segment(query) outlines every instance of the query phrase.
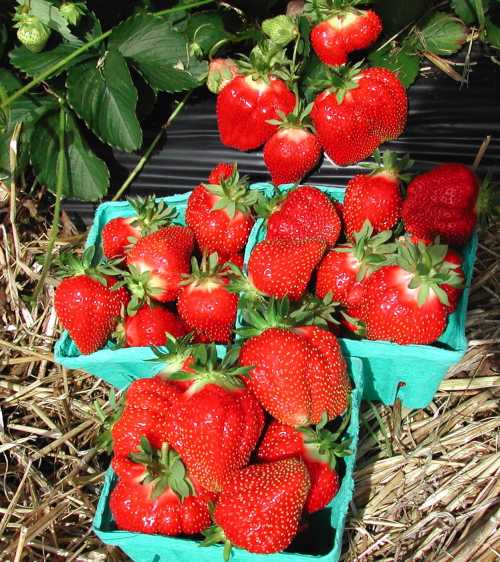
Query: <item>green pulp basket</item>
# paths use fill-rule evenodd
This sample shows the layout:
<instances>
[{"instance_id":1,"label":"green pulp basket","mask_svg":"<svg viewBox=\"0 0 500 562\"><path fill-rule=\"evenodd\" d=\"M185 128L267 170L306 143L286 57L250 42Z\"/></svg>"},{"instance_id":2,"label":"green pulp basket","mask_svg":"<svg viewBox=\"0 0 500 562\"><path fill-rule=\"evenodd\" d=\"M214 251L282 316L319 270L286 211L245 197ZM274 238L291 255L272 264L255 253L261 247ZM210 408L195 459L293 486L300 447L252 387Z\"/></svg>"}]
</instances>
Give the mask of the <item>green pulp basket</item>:
<instances>
[{"instance_id":1,"label":"green pulp basket","mask_svg":"<svg viewBox=\"0 0 500 562\"><path fill-rule=\"evenodd\" d=\"M114 349L112 343L108 342L106 347L94 353L87 355L81 354L67 332L65 330L55 345L54 353L56 361L68 369L80 369L104 380L119 389L125 388L135 379L154 376L161 370L162 365L148 360L156 358L149 347L138 347ZM107 222L116 217L128 217L136 214L127 201L122 202L107 202L100 205L96 212L93 223L87 238L86 247L94 245L100 249L101 243L101 232ZM178 211L178 215L175 222L179 224L185 224L185 213L190 192L182 194L159 198ZM252 189L259 190L267 193L271 185L263 183L256 183L251 186Z\"/></svg>"},{"instance_id":2,"label":"green pulp basket","mask_svg":"<svg viewBox=\"0 0 500 562\"><path fill-rule=\"evenodd\" d=\"M402 404L408 408L423 408L429 404L450 367L459 361L467 349L467 341L465 334L469 288L471 283L478 242L477 232L463 250L463 268L466 279L466 285L456 310L449 317L446 330L434 345L400 345L384 341L360 340L341 338L342 347L347 356L361 358L363 362L364 382L364 398L370 400L378 400L388 405L394 404L396 399L400 399ZM264 221L259 219L255 224L245 251L245 264L247 263L254 246L265 238L266 232ZM315 186L330 197L343 202L345 189ZM293 185L282 185L279 190L285 191L292 189ZM264 192L269 193L273 186L269 186Z\"/></svg>"},{"instance_id":3,"label":"green pulp basket","mask_svg":"<svg viewBox=\"0 0 500 562\"><path fill-rule=\"evenodd\" d=\"M269 555L258 555L234 548L232 562L300 562L308 560L312 562L335 562L339 560L342 548L342 539L345 521L354 486L353 476L358 440L360 407L363 391L362 361L352 358L348 360L351 378L353 382L351 418L346 434L351 440L351 455L345 458L345 471L339 491L328 507L315 515L310 525L314 526L315 547L321 546L321 554L305 554L290 552L285 552ZM135 562L222 562L223 558L222 545L199 547L199 541L192 538L169 537L128 532L116 530L109 507L109 497L117 479L111 468L107 472L93 523L93 530L104 543L117 546L122 550ZM325 543L318 546L318 542Z\"/></svg>"}]
</instances>

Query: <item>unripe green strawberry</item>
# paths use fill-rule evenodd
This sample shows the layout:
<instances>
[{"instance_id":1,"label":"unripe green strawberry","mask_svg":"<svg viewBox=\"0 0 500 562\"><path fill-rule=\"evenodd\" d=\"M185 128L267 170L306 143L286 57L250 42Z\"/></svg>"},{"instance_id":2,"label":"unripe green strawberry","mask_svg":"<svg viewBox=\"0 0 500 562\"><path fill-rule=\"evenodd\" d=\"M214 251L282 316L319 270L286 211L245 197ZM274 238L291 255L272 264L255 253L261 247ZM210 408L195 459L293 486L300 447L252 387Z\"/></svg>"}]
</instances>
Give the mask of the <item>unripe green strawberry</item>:
<instances>
[{"instance_id":1,"label":"unripe green strawberry","mask_svg":"<svg viewBox=\"0 0 500 562\"><path fill-rule=\"evenodd\" d=\"M59 9L64 18L68 21L68 23L74 26L77 25L81 18L84 13L85 6L81 3L65 2Z\"/></svg>"},{"instance_id":2,"label":"unripe green strawberry","mask_svg":"<svg viewBox=\"0 0 500 562\"><path fill-rule=\"evenodd\" d=\"M22 17L17 25L18 27L17 36L19 40L26 48L32 52L37 53L41 52L44 48L51 34L51 30L44 24L40 21L38 17L26 15Z\"/></svg>"}]
</instances>

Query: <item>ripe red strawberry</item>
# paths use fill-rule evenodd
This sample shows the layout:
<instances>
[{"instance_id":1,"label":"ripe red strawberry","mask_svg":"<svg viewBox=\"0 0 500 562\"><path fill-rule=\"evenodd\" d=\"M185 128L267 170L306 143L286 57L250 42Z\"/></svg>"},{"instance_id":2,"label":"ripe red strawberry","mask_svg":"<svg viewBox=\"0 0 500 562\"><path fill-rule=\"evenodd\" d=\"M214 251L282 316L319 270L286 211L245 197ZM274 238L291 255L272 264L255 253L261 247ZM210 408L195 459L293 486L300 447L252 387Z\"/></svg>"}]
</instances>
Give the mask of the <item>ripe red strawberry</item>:
<instances>
[{"instance_id":1,"label":"ripe red strawberry","mask_svg":"<svg viewBox=\"0 0 500 562\"><path fill-rule=\"evenodd\" d=\"M184 336L188 331L183 321L177 317L174 313L163 307L144 304L132 315L128 315L125 319L124 325L121 329L126 345L130 347L136 347L157 345L164 345L167 340L167 333L177 338Z\"/></svg>"},{"instance_id":2,"label":"ripe red strawberry","mask_svg":"<svg viewBox=\"0 0 500 562\"><path fill-rule=\"evenodd\" d=\"M234 163L220 163L215 166L211 171L208 178L208 183L212 185L220 185L222 181L230 178L234 172L238 164Z\"/></svg>"},{"instance_id":3,"label":"ripe red strawberry","mask_svg":"<svg viewBox=\"0 0 500 562\"><path fill-rule=\"evenodd\" d=\"M220 164L210 173L210 179L219 182L215 184L200 184L193 191L189 198L186 213L186 222L193 230L200 248L203 252L210 253L217 252L222 259L240 253L244 248L254 221L252 209L258 198L257 192L249 189L247 178L240 178L236 165ZM228 176L229 165L232 169Z\"/></svg>"},{"instance_id":4,"label":"ripe red strawberry","mask_svg":"<svg viewBox=\"0 0 500 562\"><path fill-rule=\"evenodd\" d=\"M251 285L259 292L265 295L281 298L287 296L292 300L299 300L303 295L311 278L313 271L320 260L325 250L325 244L318 240L290 240L274 239L272 240L265 240L257 244L253 250L248 263L248 279Z\"/></svg>"},{"instance_id":5,"label":"ripe red strawberry","mask_svg":"<svg viewBox=\"0 0 500 562\"><path fill-rule=\"evenodd\" d=\"M164 443L159 450L151 446L148 440L143 437L139 451L130 455L130 459L114 459L113 466L119 475L120 480L112 492L110 499L110 507L117 529L137 532L166 535L195 534L201 532L210 524L209 502L215 499L215 495L205 490L192 480L178 454Z\"/></svg>"},{"instance_id":6,"label":"ripe red strawberry","mask_svg":"<svg viewBox=\"0 0 500 562\"><path fill-rule=\"evenodd\" d=\"M271 213L268 219L266 239L271 240L276 239L299 240L314 239L319 240L331 246L335 245L340 234L341 223L333 202L320 190L311 186L301 186L289 191L281 201L277 203L275 209Z\"/></svg>"},{"instance_id":7,"label":"ripe red strawberry","mask_svg":"<svg viewBox=\"0 0 500 562\"><path fill-rule=\"evenodd\" d=\"M293 326L293 317L279 314L282 303L271 302L270 306L266 303L250 315L244 312L245 322L255 325L240 330L241 336L251 336L243 344L240 354L240 364L251 368L249 378L246 383L262 405L270 414L281 422L291 426L297 427L319 422L323 413L327 413L328 419L332 419L343 412L346 408L350 386L346 371L346 365L339 345L334 335L326 330L315 326ZM302 317L296 316L296 323L300 322ZM289 328L273 327L266 326L285 326Z\"/></svg>"},{"instance_id":8,"label":"ripe red strawberry","mask_svg":"<svg viewBox=\"0 0 500 562\"><path fill-rule=\"evenodd\" d=\"M194 362L188 372L180 372L169 375L173 380L192 381L189 387L175 405L166 412L167 420L166 430L167 440L178 452L192 475L207 489L218 492L233 472L246 465L261 433L264 420L262 409L253 394L245 388L239 377L247 373L248 369L233 366L237 355L231 349L222 361L217 360L215 347L198 346L193 350Z\"/></svg>"},{"instance_id":9,"label":"ripe red strawberry","mask_svg":"<svg viewBox=\"0 0 500 562\"><path fill-rule=\"evenodd\" d=\"M376 151L374 164L368 166L374 170L369 174L356 175L347 184L344 201L344 218L347 236L351 237L356 232L361 230L366 220L370 221L375 233L391 229L395 226L401 215L402 197L400 187L400 178L407 177L400 174L412 164L408 156L400 158L390 151L385 151L383 157Z\"/></svg>"},{"instance_id":10,"label":"ripe red strawberry","mask_svg":"<svg viewBox=\"0 0 500 562\"><path fill-rule=\"evenodd\" d=\"M348 422L350 416L346 416L339 430L334 433L324 428L324 424L320 424L315 428L305 428L298 430L273 420L268 427L258 448L257 459L263 462L270 462L290 458L301 458L307 466L311 481L311 487L305 505L306 512L311 513L321 510L329 504L339 489L340 481L336 468L336 458L345 456L351 453L348 449L349 440L338 442L340 436Z\"/></svg>"},{"instance_id":11,"label":"ripe red strawberry","mask_svg":"<svg viewBox=\"0 0 500 562\"><path fill-rule=\"evenodd\" d=\"M199 268L196 258L192 258L192 273L183 280L177 303L178 312L190 331L193 331L196 339L205 343L229 343L236 318L238 299L237 295L229 291L227 287L229 280L227 275L228 271L218 265L218 257L215 252L208 257L204 255Z\"/></svg>"},{"instance_id":12,"label":"ripe red strawberry","mask_svg":"<svg viewBox=\"0 0 500 562\"><path fill-rule=\"evenodd\" d=\"M137 308L139 304L150 299L162 302L174 301L177 297L182 276L190 272L190 258L194 245L194 238L192 232L189 228L177 225L173 225L159 230L140 239L129 252L127 256L127 264L131 272L126 283L132 294L131 309Z\"/></svg>"},{"instance_id":13,"label":"ripe red strawberry","mask_svg":"<svg viewBox=\"0 0 500 562\"><path fill-rule=\"evenodd\" d=\"M364 301L362 305L361 319L365 322L368 339L392 341L401 344L428 344L438 339L444 330L449 311L447 294L441 286L446 284L458 287L462 284L460 278L455 271L456 265L444 261L448 250L447 246L437 245L426 246L421 242L417 246L407 241L399 246L398 265L384 266L369 277L364 284Z\"/></svg>"},{"instance_id":14,"label":"ripe red strawberry","mask_svg":"<svg viewBox=\"0 0 500 562\"><path fill-rule=\"evenodd\" d=\"M382 30L382 22L379 16L372 10L361 10L354 8L328 10L321 13L323 20L312 28L310 39L313 49L322 62L328 65L342 65L348 62L348 56L351 52L368 48L375 43Z\"/></svg>"},{"instance_id":15,"label":"ripe red strawberry","mask_svg":"<svg viewBox=\"0 0 500 562\"><path fill-rule=\"evenodd\" d=\"M342 166L358 162L371 155L378 146L384 142L399 137L405 129L407 113L407 101L406 90L394 73L384 68L354 68L343 70L344 81L342 86L328 88L317 96L311 113L311 117L319 139L326 153L334 163Z\"/></svg>"},{"instance_id":16,"label":"ripe red strawberry","mask_svg":"<svg viewBox=\"0 0 500 562\"><path fill-rule=\"evenodd\" d=\"M310 480L306 467L300 459L286 459L270 463L249 466L237 472L234 476L224 487L218 499L214 513L214 519L217 527L212 527L204 533L206 538L202 545L207 545L222 541L225 543L225 551L228 556L232 545L257 553L270 553L279 552L287 548L298 531L301 515L310 485Z\"/></svg>"},{"instance_id":17,"label":"ripe red strawberry","mask_svg":"<svg viewBox=\"0 0 500 562\"><path fill-rule=\"evenodd\" d=\"M465 165L456 163L451 163L438 166L429 171L419 175L412 180L408 186L407 195L402 207L402 215L406 230L417 237L434 239L438 235L442 242L460 246L466 243L472 234L477 221L476 207L479 191L479 182L473 171Z\"/></svg>"},{"instance_id":18,"label":"ripe red strawberry","mask_svg":"<svg viewBox=\"0 0 500 562\"><path fill-rule=\"evenodd\" d=\"M136 216L124 217L118 217L110 220L104 227L101 234L104 255L108 258L124 257L127 249L139 238L156 231L161 227L170 222L175 217L176 213L175 209L170 208L163 202L157 202L154 195L144 198L128 199L129 204L132 208Z\"/></svg>"},{"instance_id":19,"label":"ripe red strawberry","mask_svg":"<svg viewBox=\"0 0 500 562\"><path fill-rule=\"evenodd\" d=\"M271 120L271 124L280 127L266 142L263 153L265 163L272 177L272 181L276 186L289 183L297 183L313 169L318 163L322 153L321 146L308 121L308 115L312 108L312 104L303 110L300 102L292 113L285 115L280 111L278 120Z\"/></svg>"},{"instance_id":20,"label":"ripe red strawberry","mask_svg":"<svg viewBox=\"0 0 500 562\"><path fill-rule=\"evenodd\" d=\"M278 110L286 114L291 112L295 106L296 98L284 81L273 75L274 67L279 65L282 59L261 44L254 48L247 62L240 62L240 69L241 75L234 78L223 89L217 97L217 122L222 143L238 150L252 150L264 144L276 130L276 125L270 125L269 120L278 118Z\"/></svg>"},{"instance_id":21,"label":"ripe red strawberry","mask_svg":"<svg viewBox=\"0 0 500 562\"><path fill-rule=\"evenodd\" d=\"M62 266L61 274L70 276L62 280L55 292L55 309L59 320L70 336L82 354L90 354L103 347L116 326L120 316L122 308L126 306L129 300L129 293L123 288L116 288L116 278L104 274L114 272L114 268L110 266L91 267L94 256L94 248L90 248L85 253L81 261L72 256L62 257L63 262L66 258L67 263Z\"/></svg>"}]
</instances>

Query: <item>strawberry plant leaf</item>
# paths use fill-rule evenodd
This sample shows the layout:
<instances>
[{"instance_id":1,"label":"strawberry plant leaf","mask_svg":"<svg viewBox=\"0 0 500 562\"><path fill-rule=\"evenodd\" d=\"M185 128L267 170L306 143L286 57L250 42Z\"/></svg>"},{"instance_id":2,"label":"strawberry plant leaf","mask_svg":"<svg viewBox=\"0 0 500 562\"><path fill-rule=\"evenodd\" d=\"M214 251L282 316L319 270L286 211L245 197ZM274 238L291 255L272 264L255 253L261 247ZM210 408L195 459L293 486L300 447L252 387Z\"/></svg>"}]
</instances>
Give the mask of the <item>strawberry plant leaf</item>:
<instances>
[{"instance_id":1,"label":"strawberry plant leaf","mask_svg":"<svg viewBox=\"0 0 500 562\"><path fill-rule=\"evenodd\" d=\"M222 15L218 12L213 10L196 13L191 16L187 23L186 32L192 50L193 45L198 48L201 54L208 54L216 44L232 37L232 34L226 31Z\"/></svg>"},{"instance_id":2,"label":"strawberry plant leaf","mask_svg":"<svg viewBox=\"0 0 500 562\"><path fill-rule=\"evenodd\" d=\"M423 27L419 30L416 36L418 47L424 51L429 51L436 55L449 55L453 54L459 50L465 42L467 35L467 29L461 20L449 14L442 12L435 12L426 22Z\"/></svg>"},{"instance_id":3,"label":"strawberry plant leaf","mask_svg":"<svg viewBox=\"0 0 500 562\"><path fill-rule=\"evenodd\" d=\"M194 88L200 84L187 70L189 63L188 45L185 36L181 33L172 29L169 23L151 14L139 14L128 19L114 29L109 41L109 47L116 49L125 57L131 60L136 69L153 88L169 92L177 92Z\"/></svg>"},{"instance_id":4,"label":"strawberry plant leaf","mask_svg":"<svg viewBox=\"0 0 500 562\"><path fill-rule=\"evenodd\" d=\"M46 25L60 34L66 40L73 43L81 44L81 41L76 36L72 34L69 28L68 23L57 7L47 0L30 0L30 13L35 16L36 16ZM26 4L26 0L17 0L18 4L22 5Z\"/></svg>"},{"instance_id":5,"label":"strawberry plant leaf","mask_svg":"<svg viewBox=\"0 0 500 562\"><path fill-rule=\"evenodd\" d=\"M16 68L29 76L34 77L56 64L78 49L78 44L61 43L53 49L43 51L39 53L33 53L23 46L16 48L10 52L9 57L11 64ZM61 74L71 67L79 63L92 57L92 53L86 52L71 61L61 69L48 77L52 78Z\"/></svg>"},{"instance_id":6,"label":"strawberry plant leaf","mask_svg":"<svg viewBox=\"0 0 500 562\"><path fill-rule=\"evenodd\" d=\"M136 115L137 91L134 85L126 62L123 56L117 51L112 50L107 52L104 58L98 61L94 59L71 69L68 74L67 84L69 104L86 123L91 130L104 142L116 148L130 152L139 148L142 143L142 131Z\"/></svg>"},{"instance_id":7,"label":"strawberry plant leaf","mask_svg":"<svg viewBox=\"0 0 500 562\"><path fill-rule=\"evenodd\" d=\"M105 163L94 154L81 134L77 121L70 112L66 110L65 121L65 145L64 188L63 196L69 198L76 198L88 201L96 201L106 194L109 183L109 172ZM40 182L46 185L51 192L56 192L56 176L55 172L58 156L58 129L59 119L58 110L48 113L37 122L31 141L31 162Z\"/></svg>"},{"instance_id":8,"label":"strawberry plant leaf","mask_svg":"<svg viewBox=\"0 0 500 562\"><path fill-rule=\"evenodd\" d=\"M475 4L475 0L451 0L451 5L456 15L463 21L467 24L472 24L478 21L478 14L476 10ZM488 9L490 4L490 0L481 0L483 15Z\"/></svg>"},{"instance_id":9,"label":"strawberry plant leaf","mask_svg":"<svg viewBox=\"0 0 500 562\"><path fill-rule=\"evenodd\" d=\"M490 17L486 17L485 25L486 35L486 39L488 43L497 48L500 48L500 27L493 22Z\"/></svg>"},{"instance_id":10,"label":"strawberry plant leaf","mask_svg":"<svg viewBox=\"0 0 500 562\"><path fill-rule=\"evenodd\" d=\"M418 75L420 66L420 59L419 55L407 52L401 47L392 47L389 45L371 53L367 58L373 66L383 67L395 72L398 76L403 85L407 88L414 82Z\"/></svg>"}]
</instances>

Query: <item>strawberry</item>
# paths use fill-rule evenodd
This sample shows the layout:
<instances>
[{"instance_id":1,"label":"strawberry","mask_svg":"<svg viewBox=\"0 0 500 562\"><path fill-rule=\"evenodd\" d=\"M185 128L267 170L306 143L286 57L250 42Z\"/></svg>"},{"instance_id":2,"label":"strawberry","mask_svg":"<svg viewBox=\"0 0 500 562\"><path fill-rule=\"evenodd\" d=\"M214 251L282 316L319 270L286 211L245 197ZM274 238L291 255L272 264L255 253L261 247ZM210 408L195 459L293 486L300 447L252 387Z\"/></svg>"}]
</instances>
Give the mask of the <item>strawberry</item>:
<instances>
[{"instance_id":1,"label":"strawberry","mask_svg":"<svg viewBox=\"0 0 500 562\"><path fill-rule=\"evenodd\" d=\"M182 283L182 287L178 296L177 307L179 314L186 324L189 330L193 331L197 340L206 343L229 343L236 318L238 299L236 295L228 290L227 285L229 283L228 272L218 265L218 257L215 252L208 257L204 255L199 268L196 258L192 257L192 273L186 276Z\"/></svg>"},{"instance_id":2,"label":"strawberry","mask_svg":"<svg viewBox=\"0 0 500 562\"><path fill-rule=\"evenodd\" d=\"M325 244L318 240L288 240L276 239L270 240L266 239L255 246L248 262L248 281L241 284L235 282L232 287L240 288L247 292L247 296L256 295L265 295L280 298L287 296L292 300L299 300L303 295L311 278L314 269L319 262L325 250Z\"/></svg>"},{"instance_id":3,"label":"strawberry","mask_svg":"<svg viewBox=\"0 0 500 562\"><path fill-rule=\"evenodd\" d=\"M125 278L124 282L132 293L132 297L128 311L129 315L140 306L139 305L152 299L161 302L175 301L178 295L183 274L190 273L190 258L194 245L194 239L191 229L177 225L171 225L139 239L127 255L127 263L130 273Z\"/></svg>"},{"instance_id":4,"label":"strawberry","mask_svg":"<svg viewBox=\"0 0 500 562\"><path fill-rule=\"evenodd\" d=\"M319 139L326 153L335 164L342 166L358 162L371 155L378 146L384 142L399 137L405 129L407 113L407 98L405 89L395 74L389 70L375 67L362 70L357 66L340 71L326 83L328 88L318 95L315 99L311 117ZM341 81L341 86L331 86L332 80Z\"/></svg>"},{"instance_id":5,"label":"strawberry","mask_svg":"<svg viewBox=\"0 0 500 562\"><path fill-rule=\"evenodd\" d=\"M167 440L181 456L191 474L207 489L218 492L232 473L247 464L262 430L264 418L261 407L251 392L247 390L239 377L248 373L248 369L234 366L237 355L237 350L229 350L223 360L217 360L215 346L197 346L193 351L194 361L187 372L181 371L169 375L171 379L192 382L173 407L166 412L167 421L166 430Z\"/></svg>"},{"instance_id":6,"label":"strawberry","mask_svg":"<svg viewBox=\"0 0 500 562\"><path fill-rule=\"evenodd\" d=\"M164 442L159 450L153 447L146 438L142 438L139 450L131 455L129 459L114 459L112 464L120 477L120 481L112 491L110 499L110 507L117 529L152 534L174 535L199 533L210 525L209 502L215 499L215 495L205 490L191 479L178 454Z\"/></svg>"},{"instance_id":7,"label":"strawberry","mask_svg":"<svg viewBox=\"0 0 500 562\"><path fill-rule=\"evenodd\" d=\"M154 195L144 198L128 199L129 204L135 212L137 216L127 217L118 217L110 220L104 227L101 234L104 255L108 258L124 257L128 248L139 238L156 231L161 227L171 222L177 214L175 209L169 207L163 202L157 202Z\"/></svg>"},{"instance_id":8,"label":"strawberry","mask_svg":"<svg viewBox=\"0 0 500 562\"><path fill-rule=\"evenodd\" d=\"M124 325L120 328L119 340L123 337L125 344L129 347L156 346L165 344L167 340L167 333L177 338L184 336L188 331L184 322L177 317L174 313L163 307L144 304L133 315L129 315L125 318Z\"/></svg>"},{"instance_id":9,"label":"strawberry","mask_svg":"<svg viewBox=\"0 0 500 562\"><path fill-rule=\"evenodd\" d=\"M287 192L285 198L279 199L268 219L266 239L270 240L279 239L296 240L317 239L328 245L334 246L340 234L341 223L334 205L327 195L315 187L309 186L301 186Z\"/></svg>"},{"instance_id":10,"label":"strawberry","mask_svg":"<svg viewBox=\"0 0 500 562\"><path fill-rule=\"evenodd\" d=\"M322 153L321 145L307 120L313 105L309 105L305 110L299 101L294 111L286 115L279 110L279 119L269 121L280 128L266 142L263 153L265 163L271 174L272 181L276 186L289 183L297 183L317 165Z\"/></svg>"},{"instance_id":11,"label":"strawberry","mask_svg":"<svg viewBox=\"0 0 500 562\"><path fill-rule=\"evenodd\" d=\"M429 171L419 175L412 180L408 186L407 195L402 207L402 217L406 230L417 237L434 239L437 235L445 243L460 246L466 243L472 234L477 221L476 205L479 193L479 182L474 172L467 166L457 163L448 163L436 167Z\"/></svg>"},{"instance_id":12,"label":"strawberry","mask_svg":"<svg viewBox=\"0 0 500 562\"><path fill-rule=\"evenodd\" d=\"M438 244L427 246L421 242L416 245L408 241L398 247L398 264L385 266L370 275L364 284L364 297L361 318L366 323L366 332L369 339L386 340L401 344L428 344L438 339L444 330L449 312L449 301L443 285L461 287L461 279L455 270L457 265L444 261L448 250L447 246Z\"/></svg>"},{"instance_id":13,"label":"strawberry","mask_svg":"<svg viewBox=\"0 0 500 562\"><path fill-rule=\"evenodd\" d=\"M64 2L59 8L61 14L67 21L71 25L76 26L86 11L86 5L82 2Z\"/></svg>"},{"instance_id":14,"label":"strawberry","mask_svg":"<svg viewBox=\"0 0 500 562\"><path fill-rule=\"evenodd\" d=\"M233 165L229 176L228 171L229 164L219 164L209 176L218 183L214 184L200 184L194 189L189 198L186 213L186 222L193 230L201 250L207 253L217 252L222 259L241 252L244 248L254 221L252 209L258 198L257 192L249 189L247 178L240 178L236 164Z\"/></svg>"},{"instance_id":15,"label":"strawberry","mask_svg":"<svg viewBox=\"0 0 500 562\"><path fill-rule=\"evenodd\" d=\"M239 66L240 75L233 78L220 92L217 97L217 119L219 132L222 143L233 148L243 151L253 150L263 145L277 129L276 125L271 125L269 121L278 117L278 111L288 114L295 108L296 96L289 89L286 83L274 75L274 71L281 75L281 68L284 58L274 51L275 45L259 44L252 51L249 59L240 61Z\"/></svg>"},{"instance_id":16,"label":"strawberry","mask_svg":"<svg viewBox=\"0 0 500 562\"><path fill-rule=\"evenodd\" d=\"M117 272L112 262L108 265L92 266L96 248L92 247L85 252L81 261L70 255L61 256L62 265L61 274L68 277L62 280L55 292L55 309L59 320L77 346L81 354L90 354L103 347L116 326L120 316L122 308L126 306L129 300L129 293L123 288L119 288L115 278L109 275Z\"/></svg>"},{"instance_id":17,"label":"strawberry","mask_svg":"<svg viewBox=\"0 0 500 562\"><path fill-rule=\"evenodd\" d=\"M350 387L346 371L346 364L339 345L334 335L326 330L318 327L301 325L305 320L305 315L300 308L293 317L287 309L285 301L271 301L250 312L243 312L245 322L248 326L238 331L242 337L249 337L242 346L239 360L241 365L251 368L246 384L268 412L282 423L295 427L318 423L324 411L330 420L339 415L346 409L348 393Z\"/></svg>"},{"instance_id":18,"label":"strawberry","mask_svg":"<svg viewBox=\"0 0 500 562\"><path fill-rule=\"evenodd\" d=\"M51 29L47 26L36 16L20 11L15 16L18 40L31 52L36 53L43 51L51 34Z\"/></svg>"},{"instance_id":19,"label":"strawberry","mask_svg":"<svg viewBox=\"0 0 500 562\"><path fill-rule=\"evenodd\" d=\"M347 236L351 237L354 233L361 230L366 220L370 221L374 232L380 232L391 229L395 226L401 215L402 199L400 181L405 176L401 175L402 171L408 168L412 163L407 156L400 158L390 151L384 151L383 158L377 150L375 154L375 163L366 165L374 170L368 175L356 175L347 184L344 201L344 218Z\"/></svg>"},{"instance_id":20,"label":"strawberry","mask_svg":"<svg viewBox=\"0 0 500 562\"><path fill-rule=\"evenodd\" d=\"M337 443L339 437L344 430L350 418L346 415L342 422L341 427L334 433L325 428L326 418L314 428L302 428L298 430L273 420L268 427L260 443L257 454L257 459L262 462L270 462L290 458L301 458L307 466L311 481L311 487L305 505L305 512L313 513L322 509L328 505L339 489L340 481L336 468L336 458L345 456L351 453L348 449L349 441L345 440L341 443Z\"/></svg>"},{"instance_id":21,"label":"strawberry","mask_svg":"<svg viewBox=\"0 0 500 562\"><path fill-rule=\"evenodd\" d=\"M254 553L270 553L279 552L287 548L298 531L301 515L310 485L309 475L303 462L298 459L286 459L270 463L249 466L238 471L224 487L218 499L214 513L214 520L217 526L211 528L204 532L206 538L202 545L207 546L221 541L225 543L225 560L229 559L232 544Z\"/></svg>"},{"instance_id":22,"label":"strawberry","mask_svg":"<svg viewBox=\"0 0 500 562\"><path fill-rule=\"evenodd\" d=\"M332 3L323 3L319 5L312 1L306 10L318 23L313 27L310 37L312 46L316 54L325 65L342 65L348 62L348 56L351 52L368 48L376 42L382 30L382 22L379 16L373 10L361 10L344 4L342 7L332 6Z\"/></svg>"},{"instance_id":23,"label":"strawberry","mask_svg":"<svg viewBox=\"0 0 500 562\"><path fill-rule=\"evenodd\" d=\"M360 232L355 233L352 242L340 245L333 249L324 256L318 268L316 282L316 295L322 299L330 292L333 299L349 309L351 314L360 306L362 297L362 280L375 270L388 263L391 254L395 253L396 245L387 243L392 235L392 231L385 231L373 237L373 229L367 220Z\"/></svg>"}]
</instances>

